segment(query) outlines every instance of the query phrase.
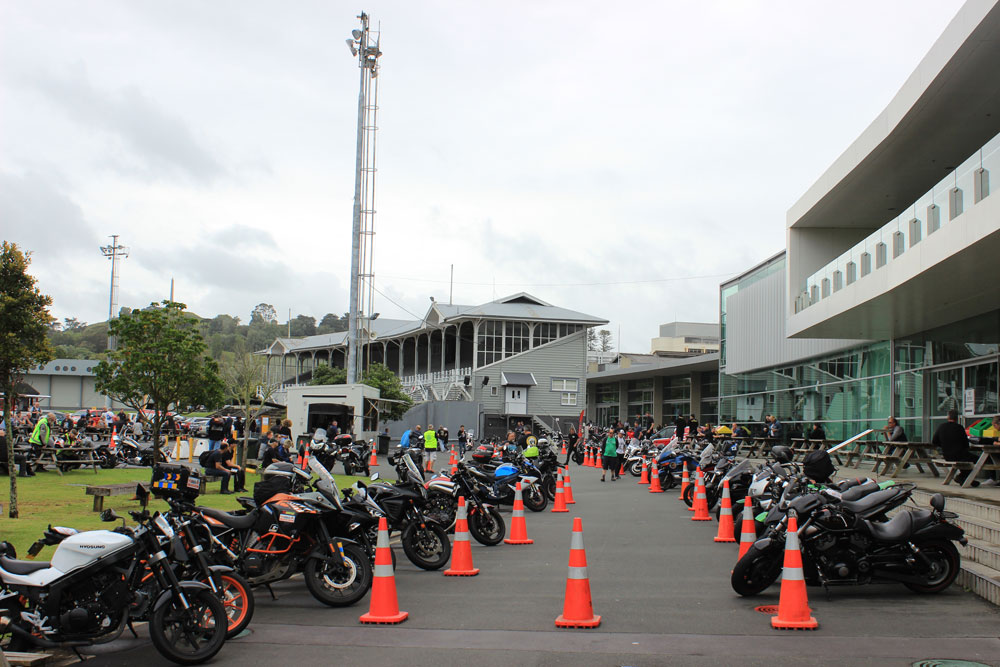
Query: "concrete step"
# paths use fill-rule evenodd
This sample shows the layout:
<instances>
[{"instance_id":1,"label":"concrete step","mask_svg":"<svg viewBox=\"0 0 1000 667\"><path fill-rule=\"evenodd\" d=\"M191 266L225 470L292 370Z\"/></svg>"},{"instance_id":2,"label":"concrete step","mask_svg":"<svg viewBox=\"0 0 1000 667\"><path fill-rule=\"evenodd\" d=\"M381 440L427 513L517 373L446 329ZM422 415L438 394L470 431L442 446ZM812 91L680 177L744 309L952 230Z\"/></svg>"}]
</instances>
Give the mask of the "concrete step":
<instances>
[{"instance_id":1,"label":"concrete step","mask_svg":"<svg viewBox=\"0 0 1000 667\"><path fill-rule=\"evenodd\" d=\"M969 561L977 563L1000 572L1000 547L977 540L969 539L969 544L965 547L959 547L964 562Z\"/></svg>"},{"instance_id":2,"label":"concrete step","mask_svg":"<svg viewBox=\"0 0 1000 667\"><path fill-rule=\"evenodd\" d=\"M985 520L1000 525L1000 504L982 502L958 496L946 496L946 510L955 512L964 517ZM933 493L919 489L913 491L913 497L917 504L924 507L929 506L930 499ZM997 497L1000 498L1000 492Z\"/></svg>"},{"instance_id":3,"label":"concrete step","mask_svg":"<svg viewBox=\"0 0 1000 667\"><path fill-rule=\"evenodd\" d=\"M980 519L975 519L959 514L955 522L965 530L966 537L971 540L975 540L994 546L1000 546L1000 523L997 523Z\"/></svg>"},{"instance_id":4,"label":"concrete step","mask_svg":"<svg viewBox=\"0 0 1000 667\"><path fill-rule=\"evenodd\" d=\"M1000 571L988 567L978 563L962 560L962 570L957 579L957 583L970 590L979 596L996 605L1000 605Z\"/></svg>"}]
</instances>

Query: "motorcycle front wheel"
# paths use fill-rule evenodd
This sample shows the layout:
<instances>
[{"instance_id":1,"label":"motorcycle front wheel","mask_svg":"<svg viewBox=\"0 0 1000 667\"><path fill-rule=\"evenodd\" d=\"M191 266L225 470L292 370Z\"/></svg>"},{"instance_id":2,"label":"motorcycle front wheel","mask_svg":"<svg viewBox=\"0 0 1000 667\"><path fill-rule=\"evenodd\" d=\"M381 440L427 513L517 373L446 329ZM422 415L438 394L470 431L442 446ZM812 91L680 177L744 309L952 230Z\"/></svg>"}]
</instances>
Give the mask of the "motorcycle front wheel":
<instances>
[{"instance_id":1,"label":"motorcycle front wheel","mask_svg":"<svg viewBox=\"0 0 1000 667\"><path fill-rule=\"evenodd\" d=\"M554 501L556 495L557 481L553 475L547 475L541 482L545 494L549 500Z\"/></svg>"},{"instance_id":2,"label":"motorcycle front wheel","mask_svg":"<svg viewBox=\"0 0 1000 667\"><path fill-rule=\"evenodd\" d=\"M637 459L629 464L627 468L629 474L635 477L641 477L642 459Z\"/></svg>"},{"instance_id":3,"label":"motorcycle front wheel","mask_svg":"<svg viewBox=\"0 0 1000 667\"><path fill-rule=\"evenodd\" d=\"M534 484L524 489L523 498L524 506L528 509L535 512L541 512L547 507L549 500L538 484Z\"/></svg>"},{"instance_id":4,"label":"motorcycle front wheel","mask_svg":"<svg viewBox=\"0 0 1000 667\"><path fill-rule=\"evenodd\" d=\"M693 480L684 490L682 497L683 500L688 507L693 507L695 484Z\"/></svg>"},{"instance_id":5,"label":"motorcycle front wheel","mask_svg":"<svg viewBox=\"0 0 1000 667\"><path fill-rule=\"evenodd\" d=\"M343 544L343 563L336 555L326 559L318 558L310 558L303 569L306 586L312 596L323 604L333 607L341 607L353 605L365 595L371 587L373 579L372 565L363 549L353 544Z\"/></svg>"},{"instance_id":6,"label":"motorcycle front wheel","mask_svg":"<svg viewBox=\"0 0 1000 667\"><path fill-rule=\"evenodd\" d=\"M214 657L222 647L226 638L227 628L227 616L222 602L210 589L184 590L188 608L183 607L179 596L175 594L168 602L154 611L149 623L149 631L153 645L160 654L173 662L184 665L200 664Z\"/></svg>"},{"instance_id":7,"label":"motorcycle front wheel","mask_svg":"<svg viewBox=\"0 0 1000 667\"><path fill-rule=\"evenodd\" d=\"M416 566L426 570L437 570L447 564L451 554L451 546L446 533L438 524L431 522L423 522L423 526L415 522L409 525L403 532L401 539L404 552L410 561Z\"/></svg>"},{"instance_id":8,"label":"motorcycle front wheel","mask_svg":"<svg viewBox=\"0 0 1000 667\"><path fill-rule=\"evenodd\" d=\"M734 591L740 595L745 597L757 595L773 584L778 578L781 573L783 564L783 541L776 541L765 551L758 550L756 546L751 546L747 553L736 564L731 575L731 584Z\"/></svg>"},{"instance_id":9,"label":"motorcycle front wheel","mask_svg":"<svg viewBox=\"0 0 1000 667\"><path fill-rule=\"evenodd\" d=\"M578 465L582 465L584 460L584 456L583 452L578 449L575 449L572 455L572 461Z\"/></svg>"},{"instance_id":10,"label":"motorcycle front wheel","mask_svg":"<svg viewBox=\"0 0 1000 667\"><path fill-rule=\"evenodd\" d=\"M938 593L950 587L959 573L961 560L959 552L951 541L941 540L935 540L924 542L918 542L914 545L932 562L929 571L919 573L926 577L923 583L904 582L905 586L916 593L927 594Z\"/></svg>"},{"instance_id":11,"label":"motorcycle front wheel","mask_svg":"<svg viewBox=\"0 0 1000 667\"><path fill-rule=\"evenodd\" d=\"M495 507L486 509L481 508L469 515L468 522L469 532L477 541L486 546L495 546L503 540L506 534L506 526L503 518Z\"/></svg>"}]
</instances>

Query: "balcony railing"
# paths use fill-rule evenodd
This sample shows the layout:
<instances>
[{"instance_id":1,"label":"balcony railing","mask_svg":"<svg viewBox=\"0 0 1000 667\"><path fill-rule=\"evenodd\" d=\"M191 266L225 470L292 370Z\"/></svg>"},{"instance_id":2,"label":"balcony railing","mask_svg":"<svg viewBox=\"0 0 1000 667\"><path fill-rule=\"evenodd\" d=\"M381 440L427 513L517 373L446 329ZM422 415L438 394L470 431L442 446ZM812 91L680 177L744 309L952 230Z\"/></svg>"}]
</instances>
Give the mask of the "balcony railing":
<instances>
[{"instance_id":1,"label":"balcony railing","mask_svg":"<svg viewBox=\"0 0 1000 667\"><path fill-rule=\"evenodd\" d=\"M965 210L974 206L990 194L990 170L997 170L1000 174L1000 134L998 134L898 216L809 277L794 300L794 313L799 312L877 271L893 261L946 225L956 222Z\"/></svg>"}]
</instances>

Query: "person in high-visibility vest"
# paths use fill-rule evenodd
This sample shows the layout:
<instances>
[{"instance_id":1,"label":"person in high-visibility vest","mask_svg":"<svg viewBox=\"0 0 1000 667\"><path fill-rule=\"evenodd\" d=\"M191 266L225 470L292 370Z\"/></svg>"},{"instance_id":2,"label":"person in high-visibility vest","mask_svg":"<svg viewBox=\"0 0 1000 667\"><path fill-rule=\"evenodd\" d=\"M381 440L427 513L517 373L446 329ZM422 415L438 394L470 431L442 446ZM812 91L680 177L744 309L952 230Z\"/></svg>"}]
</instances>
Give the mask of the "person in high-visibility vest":
<instances>
[{"instance_id":1,"label":"person in high-visibility vest","mask_svg":"<svg viewBox=\"0 0 1000 667\"><path fill-rule=\"evenodd\" d=\"M424 446L425 452L433 466L436 461L438 446L437 436L433 424L428 424L428 429L424 434Z\"/></svg>"},{"instance_id":2,"label":"person in high-visibility vest","mask_svg":"<svg viewBox=\"0 0 1000 667\"><path fill-rule=\"evenodd\" d=\"M56 423L56 418L54 414L50 413L39 419L29 439L29 444L37 445L43 447L48 445L51 439L52 435L51 431L52 425Z\"/></svg>"}]
</instances>

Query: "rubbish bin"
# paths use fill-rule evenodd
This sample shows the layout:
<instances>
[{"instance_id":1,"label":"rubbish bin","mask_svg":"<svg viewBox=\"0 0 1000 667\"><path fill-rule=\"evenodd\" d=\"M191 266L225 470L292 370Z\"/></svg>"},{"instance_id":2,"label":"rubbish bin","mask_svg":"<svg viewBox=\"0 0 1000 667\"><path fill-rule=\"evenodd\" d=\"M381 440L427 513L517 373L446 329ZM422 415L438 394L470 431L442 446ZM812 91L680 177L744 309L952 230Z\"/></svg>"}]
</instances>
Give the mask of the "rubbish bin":
<instances>
[{"instance_id":1,"label":"rubbish bin","mask_svg":"<svg viewBox=\"0 0 1000 667\"><path fill-rule=\"evenodd\" d=\"M380 456L384 456L388 455L391 438L388 434L380 434L378 437L378 453Z\"/></svg>"}]
</instances>

